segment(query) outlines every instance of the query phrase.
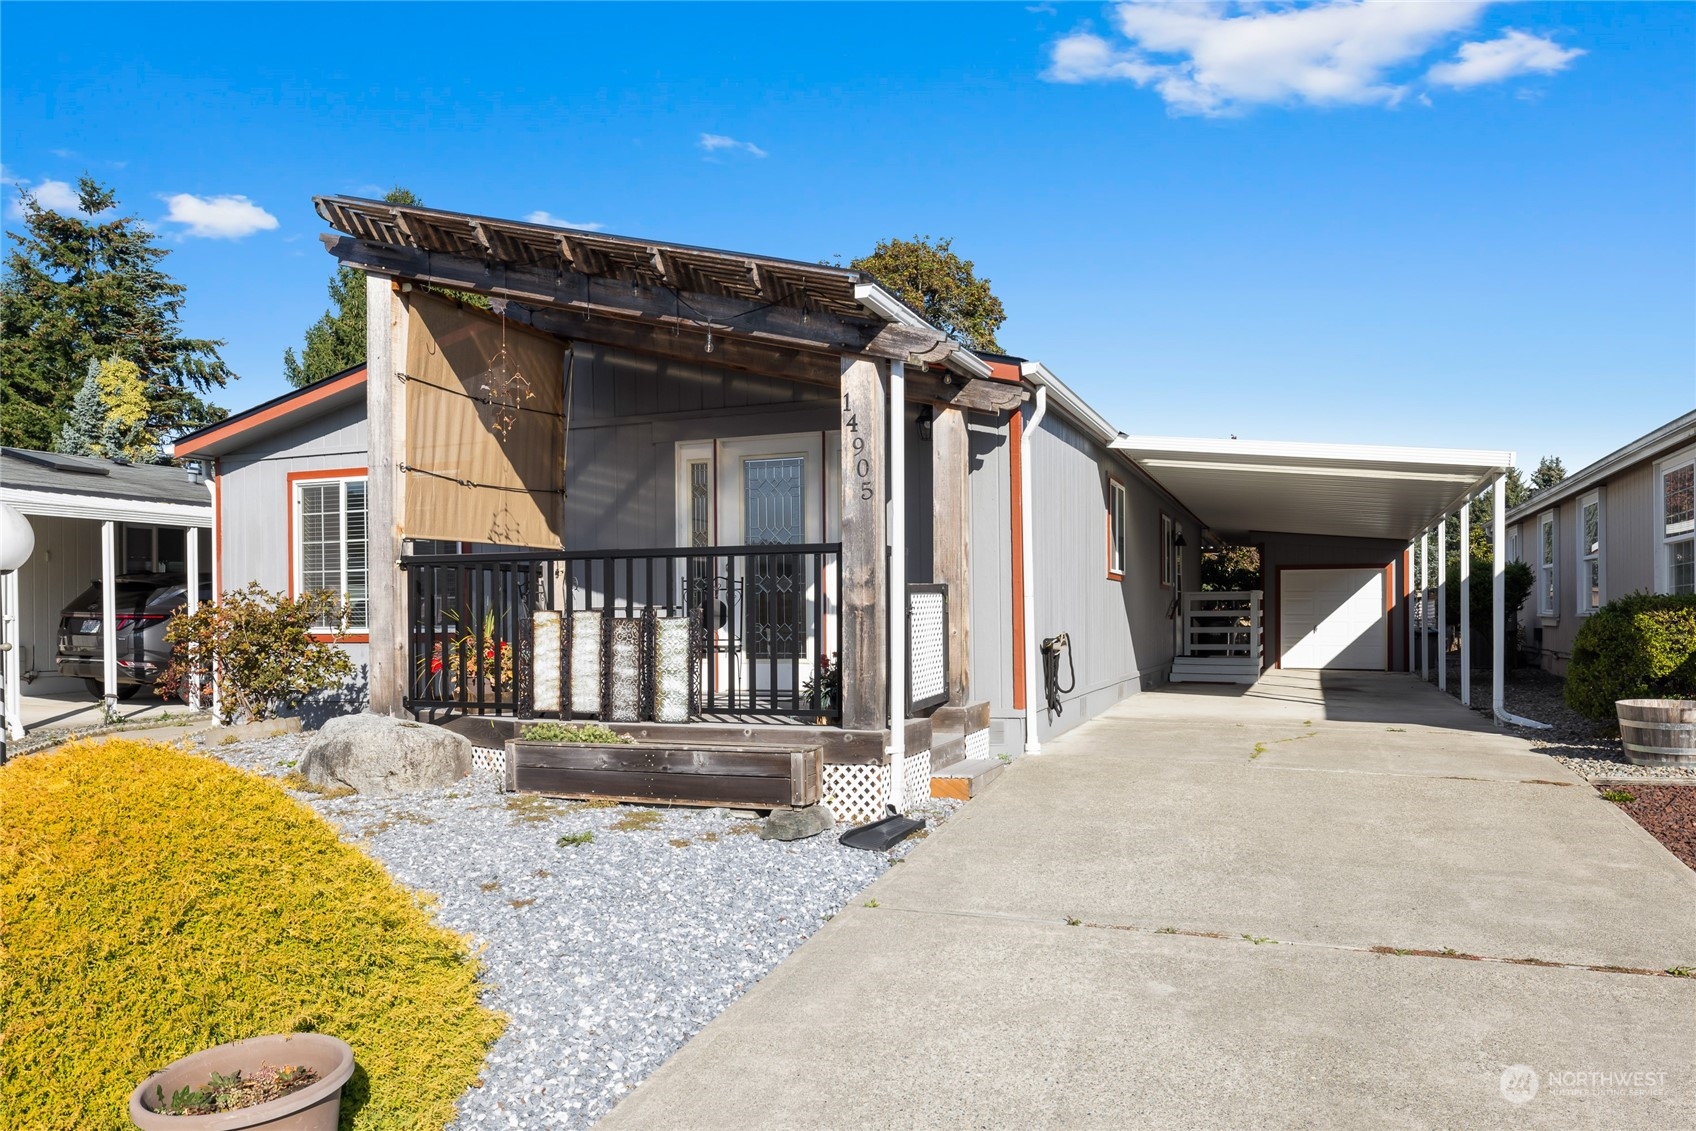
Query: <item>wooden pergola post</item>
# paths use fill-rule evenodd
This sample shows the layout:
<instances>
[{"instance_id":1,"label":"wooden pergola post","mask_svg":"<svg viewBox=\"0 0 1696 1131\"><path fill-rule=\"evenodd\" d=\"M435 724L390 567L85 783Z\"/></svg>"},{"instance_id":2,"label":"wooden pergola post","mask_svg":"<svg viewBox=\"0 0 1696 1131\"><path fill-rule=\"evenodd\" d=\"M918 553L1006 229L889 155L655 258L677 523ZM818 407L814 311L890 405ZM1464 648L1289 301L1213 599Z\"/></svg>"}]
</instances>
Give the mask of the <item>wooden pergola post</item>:
<instances>
[{"instance_id":1,"label":"wooden pergola post","mask_svg":"<svg viewBox=\"0 0 1696 1131\"><path fill-rule=\"evenodd\" d=\"M841 592L839 601L842 727L852 729L884 729L887 708L886 541L886 387L882 365L874 358L845 354L841 361L840 407L841 431Z\"/></svg>"},{"instance_id":2,"label":"wooden pergola post","mask_svg":"<svg viewBox=\"0 0 1696 1131\"><path fill-rule=\"evenodd\" d=\"M391 276L367 271L367 401L369 444L367 499L368 513L368 693L370 710L381 715L403 715L408 663L406 589L400 565L405 507L405 386L395 375L405 370L407 310Z\"/></svg>"},{"instance_id":3,"label":"wooden pergola post","mask_svg":"<svg viewBox=\"0 0 1696 1131\"><path fill-rule=\"evenodd\" d=\"M947 620L948 705L961 707L968 702L970 691L970 613L971 607L970 558L969 436L964 411L956 406L938 406L934 410L932 445L934 511L933 516L933 576L936 582L948 585Z\"/></svg>"}]
</instances>

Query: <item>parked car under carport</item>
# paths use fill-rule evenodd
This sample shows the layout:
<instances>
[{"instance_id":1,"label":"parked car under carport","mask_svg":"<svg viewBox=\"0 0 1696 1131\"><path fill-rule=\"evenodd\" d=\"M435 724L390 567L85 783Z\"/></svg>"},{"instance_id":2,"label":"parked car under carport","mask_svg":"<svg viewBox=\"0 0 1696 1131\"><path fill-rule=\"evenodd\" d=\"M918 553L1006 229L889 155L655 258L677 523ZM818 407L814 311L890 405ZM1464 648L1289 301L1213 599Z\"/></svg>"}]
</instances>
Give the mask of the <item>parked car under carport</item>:
<instances>
[{"instance_id":1,"label":"parked car under carport","mask_svg":"<svg viewBox=\"0 0 1696 1131\"><path fill-rule=\"evenodd\" d=\"M117 697L126 700L155 683L170 663L171 647L164 638L170 618L186 608L188 597L186 578L181 573L121 574L115 580ZM102 632L102 585L96 580L63 609L59 628L57 665L60 676L83 679L90 694L98 698L104 695ZM211 585L201 582L200 601L211 601Z\"/></svg>"}]
</instances>

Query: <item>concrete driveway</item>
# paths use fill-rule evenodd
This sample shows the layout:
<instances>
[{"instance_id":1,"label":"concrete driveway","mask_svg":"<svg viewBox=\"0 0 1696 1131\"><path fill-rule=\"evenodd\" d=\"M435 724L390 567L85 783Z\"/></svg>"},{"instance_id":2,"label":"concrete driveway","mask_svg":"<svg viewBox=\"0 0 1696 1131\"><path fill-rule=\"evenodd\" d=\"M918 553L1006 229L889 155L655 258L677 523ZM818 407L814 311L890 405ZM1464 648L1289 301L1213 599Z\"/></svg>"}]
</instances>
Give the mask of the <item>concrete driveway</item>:
<instances>
[{"instance_id":1,"label":"concrete driveway","mask_svg":"<svg viewBox=\"0 0 1696 1131\"><path fill-rule=\"evenodd\" d=\"M1275 673L1252 689L1192 685L1139 695L1011 770L702 1032L606 1118L604 1128L890 1127L1409 1128L1696 1128L1696 980L1596 968L1696 967L1696 876L1566 769L1407 675ZM1534 1070L1538 1091L1522 1103L1529 1077L1503 1073L1521 1064Z\"/></svg>"}]
</instances>

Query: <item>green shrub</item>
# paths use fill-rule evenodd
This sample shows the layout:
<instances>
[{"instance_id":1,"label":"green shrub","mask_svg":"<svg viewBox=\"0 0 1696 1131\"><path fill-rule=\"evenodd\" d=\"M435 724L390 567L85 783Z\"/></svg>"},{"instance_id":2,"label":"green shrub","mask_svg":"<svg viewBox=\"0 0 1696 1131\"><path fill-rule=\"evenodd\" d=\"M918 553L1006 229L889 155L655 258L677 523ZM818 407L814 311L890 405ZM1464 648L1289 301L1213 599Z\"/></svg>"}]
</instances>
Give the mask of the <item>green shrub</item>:
<instances>
[{"instance_id":1,"label":"green shrub","mask_svg":"<svg viewBox=\"0 0 1696 1131\"><path fill-rule=\"evenodd\" d=\"M634 740L600 723L567 724L562 722L546 720L526 725L520 735L526 740L613 744L631 744Z\"/></svg>"},{"instance_id":2,"label":"green shrub","mask_svg":"<svg viewBox=\"0 0 1696 1131\"><path fill-rule=\"evenodd\" d=\"M444 1127L505 1022L478 1004L477 968L463 939L431 923L415 898L317 816L266 779L161 744L117 739L77 743L0 767L0 920L5 928L0 1004L5 1054L0 1065L0 1128L127 1129L127 1095L149 1073L184 1055L219 1043L267 1033L318 1031L340 1036L355 1050L356 1072L343 1094L343 1130Z\"/></svg>"},{"instance_id":3,"label":"green shrub","mask_svg":"<svg viewBox=\"0 0 1696 1131\"><path fill-rule=\"evenodd\" d=\"M1491 556L1474 553L1470 565L1470 623L1474 631L1489 637L1491 624L1494 586L1492 573L1493 563ZM1535 581L1531 566L1516 560L1508 562L1504 568L1504 620L1512 621L1533 590ZM1445 612L1447 626L1459 630L1461 588L1458 556L1447 564Z\"/></svg>"},{"instance_id":4,"label":"green shrub","mask_svg":"<svg viewBox=\"0 0 1696 1131\"><path fill-rule=\"evenodd\" d=\"M1585 620L1576 637L1566 679L1565 702L1575 710L1596 719L1613 719L1616 700L1638 698L1696 698L1696 595L1657 595L1634 593L1608 603Z\"/></svg>"},{"instance_id":5,"label":"green shrub","mask_svg":"<svg viewBox=\"0 0 1696 1131\"><path fill-rule=\"evenodd\" d=\"M332 689L346 680L353 670L348 655L317 627L327 621L345 625L349 610L329 592L314 592L295 598L269 592L253 581L243 588L225 593L216 604L204 604L192 615L184 613L170 620L165 637L175 647L171 665L160 679L160 695L182 695L182 689L197 680L204 686L216 680L225 719L261 720L273 717L284 707L297 704L311 694Z\"/></svg>"}]
</instances>

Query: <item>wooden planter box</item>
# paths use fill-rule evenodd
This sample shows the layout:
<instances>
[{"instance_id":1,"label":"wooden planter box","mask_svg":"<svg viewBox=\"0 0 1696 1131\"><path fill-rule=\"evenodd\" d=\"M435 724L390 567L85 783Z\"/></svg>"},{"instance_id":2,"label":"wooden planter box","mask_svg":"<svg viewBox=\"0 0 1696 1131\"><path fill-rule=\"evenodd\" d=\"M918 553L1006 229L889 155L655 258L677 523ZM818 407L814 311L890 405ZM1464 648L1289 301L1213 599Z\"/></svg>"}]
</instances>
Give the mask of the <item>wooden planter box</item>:
<instances>
[{"instance_id":1,"label":"wooden planter box","mask_svg":"<svg viewBox=\"0 0 1696 1131\"><path fill-rule=\"evenodd\" d=\"M508 789L576 799L598 799L666 805L719 806L760 809L799 808L817 803L822 797L822 750L821 746L612 744L552 742L514 739L506 743Z\"/></svg>"}]
</instances>

